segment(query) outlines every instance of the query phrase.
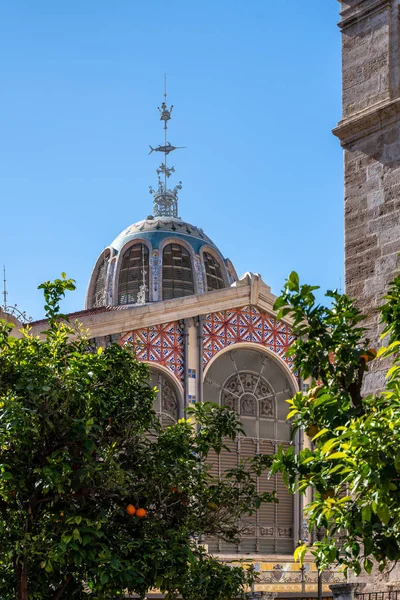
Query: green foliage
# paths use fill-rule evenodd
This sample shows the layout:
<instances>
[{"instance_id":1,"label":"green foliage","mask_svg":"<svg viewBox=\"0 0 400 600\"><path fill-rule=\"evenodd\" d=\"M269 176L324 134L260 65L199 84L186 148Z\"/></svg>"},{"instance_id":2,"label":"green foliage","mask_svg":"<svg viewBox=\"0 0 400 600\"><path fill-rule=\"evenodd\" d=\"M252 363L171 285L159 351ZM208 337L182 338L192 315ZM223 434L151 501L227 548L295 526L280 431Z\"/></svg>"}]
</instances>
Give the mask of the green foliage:
<instances>
[{"instance_id":1,"label":"green foliage","mask_svg":"<svg viewBox=\"0 0 400 600\"><path fill-rule=\"evenodd\" d=\"M389 342L390 343L400 340L400 274L389 284L389 292L385 297L386 303L381 308L382 323L386 325L383 333L383 337L389 334L390 335Z\"/></svg>"},{"instance_id":2,"label":"green foliage","mask_svg":"<svg viewBox=\"0 0 400 600\"><path fill-rule=\"evenodd\" d=\"M232 541L238 536L237 523L242 514L252 514L262 502L274 500L271 494L257 494L257 475L268 468L269 461L259 457L231 471L222 479L213 479L204 463L210 450L221 451L224 437L234 438L242 428L232 411L209 404L198 405L192 410L191 420L182 419L176 425L162 429L153 411L154 391L149 387L147 366L135 360L132 350L115 344L94 353L88 351L88 341L80 329L71 325L59 311L59 302L65 291L74 289L74 282L63 275L61 279L43 284L49 326L41 340L25 328L21 339L11 337L9 325L0 321L0 591L2 600L27 600L108 598L122 595L126 589L143 597L149 588L157 587L173 598L179 593L186 600L194 599L203 585L209 600L224 600L242 595L255 578L254 571L219 564L204 552L198 543L199 535L211 535ZM129 516L126 511L127 504L146 509L146 517Z\"/></svg>"},{"instance_id":3,"label":"green foliage","mask_svg":"<svg viewBox=\"0 0 400 600\"><path fill-rule=\"evenodd\" d=\"M326 293L332 302L330 308L316 304L313 291L317 288L299 284L297 274L291 274L275 307L294 320L294 332L297 338L290 351L302 379L311 377L317 384L306 393L299 392L289 401L294 428L303 428L314 443L297 453L290 447L286 452L280 449L273 466L273 472L281 471L289 490L304 493L311 487L314 492L314 500L306 507L310 530L316 528L325 532L321 541L315 543L313 551L320 568L336 561L358 573L363 568L369 573L375 559L382 570L388 561L400 560L400 359L398 353L400 342L400 278L396 278L381 310L382 320L386 324L385 335L390 334L390 345L378 353L378 357L391 358L392 365L387 374L387 384L381 395L361 396L363 378L370 362L376 359L377 354L365 338L365 330L358 325L364 318L349 298L336 292Z\"/></svg>"}]
</instances>

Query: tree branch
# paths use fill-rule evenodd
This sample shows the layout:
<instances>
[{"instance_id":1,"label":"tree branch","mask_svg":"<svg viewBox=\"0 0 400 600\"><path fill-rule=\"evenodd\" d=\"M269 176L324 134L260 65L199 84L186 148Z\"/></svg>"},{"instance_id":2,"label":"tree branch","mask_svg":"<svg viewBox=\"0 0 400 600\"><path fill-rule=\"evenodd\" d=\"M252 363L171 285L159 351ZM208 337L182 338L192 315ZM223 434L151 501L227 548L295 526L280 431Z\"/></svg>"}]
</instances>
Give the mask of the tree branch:
<instances>
[{"instance_id":1,"label":"tree branch","mask_svg":"<svg viewBox=\"0 0 400 600\"><path fill-rule=\"evenodd\" d=\"M59 600L61 599L63 594L70 583L71 583L72 579L72 574L68 575L64 583L61 588L57 591L52 600Z\"/></svg>"}]
</instances>

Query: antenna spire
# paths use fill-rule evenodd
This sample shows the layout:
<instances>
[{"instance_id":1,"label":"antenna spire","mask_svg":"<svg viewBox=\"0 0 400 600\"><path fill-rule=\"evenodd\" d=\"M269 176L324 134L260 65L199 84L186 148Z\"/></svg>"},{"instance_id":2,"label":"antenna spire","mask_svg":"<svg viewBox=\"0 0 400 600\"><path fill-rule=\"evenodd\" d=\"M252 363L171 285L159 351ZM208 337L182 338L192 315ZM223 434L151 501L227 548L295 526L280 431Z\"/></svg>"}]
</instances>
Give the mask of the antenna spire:
<instances>
[{"instance_id":1,"label":"antenna spire","mask_svg":"<svg viewBox=\"0 0 400 600\"><path fill-rule=\"evenodd\" d=\"M168 122L171 118L173 108L172 104L168 110L167 103L167 84L166 75L164 75L164 100L162 104L158 109L160 113L160 120L164 122L164 145L160 145L155 148L150 146L150 155L153 151L164 153L164 161L156 170L158 177L158 186L156 190L150 185L150 193L154 196L153 205L154 216L167 216L178 217L178 192L182 187L182 182L180 182L172 189L168 189L167 184L167 180L175 171L175 167L167 167L167 157L170 152L183 147L176 147L167 141Z\"/></svg>"},{"instance_id":2,"label":"antenna spire","mask_svg":"<svg viewBox=\"0 0 400 600\"><path fill-rule=\"evenodd\" d=\"M6 278L6 269L4 264L3 266L3 308L4 312L6 312L7 304L7 295L8 297Z\"/></svg>"}]
</instances>

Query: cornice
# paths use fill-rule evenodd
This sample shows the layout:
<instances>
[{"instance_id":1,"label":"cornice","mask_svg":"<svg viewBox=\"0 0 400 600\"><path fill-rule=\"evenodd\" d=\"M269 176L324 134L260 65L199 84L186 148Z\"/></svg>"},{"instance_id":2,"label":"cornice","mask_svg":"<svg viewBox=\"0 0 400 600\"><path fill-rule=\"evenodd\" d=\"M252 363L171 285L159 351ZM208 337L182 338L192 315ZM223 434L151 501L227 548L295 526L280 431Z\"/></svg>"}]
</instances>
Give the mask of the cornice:
<instances>
[{"instance_id":1,"label":"cornice","mask_svg":"<svg viewBox=\"0 0 400 600\"><path fill-rule=\"evenodd\" d=\"M391 0L360 0L359 3L343 10L340 14L342 19L338 26L342 31L347 28L381 10L391 5Z\"/></svg>"},{"instance_id":2,"label":"cornice","mask_svg":"<svg viewBox=\"0 0 400 600\"><path fill-rule=\"evenodd\" d=\"M376 132L389 125L400 115L400 97L393 100L386 100L354 115L339 122L338 126L331 132L340 139L341 145L345 148L351 145L361 139Z\"/></svg>"},{"instance_id":3,"label":"cornice","mask_svg":"<svg viewBox=\"0 0 400 600\"><path fill-rule=\"evenodd\" d=\"M252 275L241 280L234 286L220 290L172 300L162 301L122 310L100 312L89 315L82 315L78 319L84 329L89 330L89 337L101 337L128 332L134 329L140 329L156 325L195 317L199 315L222 311L232 308L237 308L250 304L270 313L274 314L273 305L276 298L270 291L269 287L257 276ZM37 336L46 328L42 321L32 326L32 333ZM282 320L290 325L291 320L286 318Z\"/></svg>"}]
</instances>

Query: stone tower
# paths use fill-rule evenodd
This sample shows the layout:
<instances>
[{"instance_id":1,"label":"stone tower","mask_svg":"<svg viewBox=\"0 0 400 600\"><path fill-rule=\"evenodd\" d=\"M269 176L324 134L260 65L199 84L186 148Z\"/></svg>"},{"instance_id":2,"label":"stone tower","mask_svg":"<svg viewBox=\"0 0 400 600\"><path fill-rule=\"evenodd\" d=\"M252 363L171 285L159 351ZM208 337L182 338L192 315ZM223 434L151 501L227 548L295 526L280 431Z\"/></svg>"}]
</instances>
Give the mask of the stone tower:
<instances>
[{"instance_id":1,"label":"stone tower","mask_svg":"<svg viewBox=\"0 0 400 600\"><path fill-rule=\"evenodd\" d=\"M400 236L400 0L339 0L341 4L342 58L343 80L343 117L333 133L339 138L344 149L345 202L345 273L346 291L349 295L358 299L360 308L368 315L368 324L373 343L377 343L379 335L379 317L376 309L387 288L387 284L399 268ZM384 372L370 372L366 385L369 391L379 389L383 382Z\"/></svg>"}]
</instances>

